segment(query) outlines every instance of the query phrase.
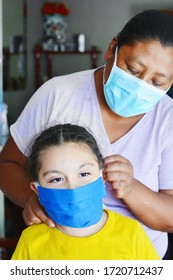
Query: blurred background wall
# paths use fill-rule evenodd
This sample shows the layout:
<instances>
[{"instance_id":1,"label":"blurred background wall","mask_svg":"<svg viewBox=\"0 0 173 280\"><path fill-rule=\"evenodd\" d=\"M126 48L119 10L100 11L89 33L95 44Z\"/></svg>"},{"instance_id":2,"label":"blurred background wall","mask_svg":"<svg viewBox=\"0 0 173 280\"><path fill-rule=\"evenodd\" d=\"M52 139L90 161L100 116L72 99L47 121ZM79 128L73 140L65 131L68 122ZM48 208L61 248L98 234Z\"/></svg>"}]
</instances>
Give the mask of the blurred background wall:
<instances>
[{"instance_id":1,"label":"blurred background wall","mask_svg":"<svg viewBox=\"0 0 173 280\"><path fill-rule=\"evenodd\" d=\"M104 54L111 40L123 27L128 20L137 13L147 9L168 9L173 10L173 4L172 0L152 0L152 2L148 0L86 0L66 0L57 2L65 2L71 11L67 18L68 25L67 30L67 40L71 41L75 33L84 33L86 40L86 48L90 48L92 45L96 45L102 52L99 58L98 64L100 65L104 64ZM3 11L3 32L5 36L6 30L12 25L16 28L19 24L20 18L13 20L13 12L16 6L16 2L24 4L26 1L27 9L27 14L24 21L24 32L26 32L26 85L24 89L20 90L6 90L3 92L4 102L6 102L8 106L8 118L11 125L17 118L25 105L36 89L34 85L35 78L34 65L33 48L43 37L43 33L41 7L46 2L55 2L57 1L29 0L1 0L6 8ZM53 68L53 75L61 75L91 68L90 61L87 56L76 57L67 55L68 56L59 56L54 59ZM4 44L8 41L7 37L4 37ZM18 32L21 33L20 29Z\"/></svg>"}]
</instances>

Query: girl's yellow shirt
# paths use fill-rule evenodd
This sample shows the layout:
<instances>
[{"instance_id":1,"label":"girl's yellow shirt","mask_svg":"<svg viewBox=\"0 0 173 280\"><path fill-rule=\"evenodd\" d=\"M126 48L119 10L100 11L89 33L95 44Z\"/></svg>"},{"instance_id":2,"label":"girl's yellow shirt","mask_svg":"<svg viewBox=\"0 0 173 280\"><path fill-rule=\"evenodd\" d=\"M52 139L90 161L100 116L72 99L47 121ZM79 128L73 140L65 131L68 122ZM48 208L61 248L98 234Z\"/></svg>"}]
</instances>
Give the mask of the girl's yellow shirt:
<instances>
[{"instance_id":1,"label":"girl's yellow shirt","mask_svg":"<svg viewBox=\"0 0 173 280\"><path fill-rule=\"evenodd\" d=\"M138 221L121 215L108 210L106 210L108 213L108 219L105 225L98 233L85 237L77 237L66 235L56 228L50 228L45 224L33 225L24 230L20 238L17 246L11 260L160 260L160 259L147 235Z\"/></svg>"}]
</instances>

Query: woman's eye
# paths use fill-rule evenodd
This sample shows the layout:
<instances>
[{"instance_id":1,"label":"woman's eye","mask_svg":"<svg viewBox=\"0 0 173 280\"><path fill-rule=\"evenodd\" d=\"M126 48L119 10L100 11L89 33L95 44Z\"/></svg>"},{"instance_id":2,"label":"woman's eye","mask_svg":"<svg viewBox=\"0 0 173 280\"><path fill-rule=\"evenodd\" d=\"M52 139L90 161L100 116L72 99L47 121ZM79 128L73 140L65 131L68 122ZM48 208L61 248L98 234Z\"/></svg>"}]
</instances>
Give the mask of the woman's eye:
<instances>
[{"instance_id":1,"label":"woman's eye","mask_svg":"<svg viewBox=\"0 0 173 280\"><path fill-rule=\"evenodd\" d=\"M128 64L127 67L129 71L130 71L132 75L139 75L140 74L139 71L132 69Z\"/></svg>"},{"instance_id":2,"label":"woman's eye","mask_svg":"<svg viewBox=\"0 0 173 280\"><path fill-rule=\"evenodd\" d=\"M162 87L162 84L159 83L155 81L152 81L153 85L157 87Z\"/></svg>"}]
</instances>

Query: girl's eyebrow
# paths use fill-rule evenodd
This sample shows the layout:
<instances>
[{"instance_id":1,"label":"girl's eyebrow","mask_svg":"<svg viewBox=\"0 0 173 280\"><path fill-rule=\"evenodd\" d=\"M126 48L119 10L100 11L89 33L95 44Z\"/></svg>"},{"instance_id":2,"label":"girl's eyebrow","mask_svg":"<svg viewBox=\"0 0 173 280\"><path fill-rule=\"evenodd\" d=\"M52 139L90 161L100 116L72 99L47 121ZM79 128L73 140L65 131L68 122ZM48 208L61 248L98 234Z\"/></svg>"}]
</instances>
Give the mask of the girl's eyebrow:
<instances>
[{"instance_id":1,"label":"girl's eyebrow","mask_svg":"<svg viewBox=\"0 0 173 280\"><path fill-rule=\"evenodd\" d=\"M55 173L56 174L62 174L62 172L58 170L49 170L43 173L43 177L44 177L49 174ZM82 164L79 168L79 170L83 168L84 167L89 166L87 165L92 166L94 166L94 164L90 163L86 163Z\"/></svg>"},{"instance_id":2,"label":"girl's eyebrow","mask_svg":"<svg viewBox=\"0 0 173 280\"><path fill-rule=\"evenodd\" d=\"M43 173L43 177L44 177L49 174L53 173L58 174L62 174L62 172L57 170L49 170Z\"/></svg>"},{"instance_id":3,"label":"girl's eyebrow","mask_svg":"<svg viewBox=\"0 0 173 280\"><path fill-rule=\"evenodd\" d=\"M80 169L88 165L90 166L94 166L94 164L90 163L86 163L82 164L79 168Z\"/></svg>"}]
</instances>

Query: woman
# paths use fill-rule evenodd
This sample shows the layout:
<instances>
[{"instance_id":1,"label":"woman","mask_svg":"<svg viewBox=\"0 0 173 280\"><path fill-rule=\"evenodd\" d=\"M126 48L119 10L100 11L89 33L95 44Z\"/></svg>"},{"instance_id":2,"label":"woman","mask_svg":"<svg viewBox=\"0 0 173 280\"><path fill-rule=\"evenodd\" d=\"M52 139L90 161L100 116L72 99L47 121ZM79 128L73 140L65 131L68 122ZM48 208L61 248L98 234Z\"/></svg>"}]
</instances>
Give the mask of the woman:
<instances>
[{"instance_id":1,"label":"woman","mask_svg":"<svg viewBox=\"0 0 173 280\"><path fill-rule=\"evenodd\" d=\"M28 156L30 152L26 147L31 147L36 135L46 128L58 123L74 123L90 129L95 137L102 153L105 158L104 178L107 182L107 196L104 202L107 208L127 216L134 217L140 221L161 257L163 257L167 249L167 232L173 232L173 176L172 172L173 166L173 101L166 94L173 82L173 22L172 17L155 10L143 12L130 20L118 35L114 37L105 54L106 66L96 69L54 78L45 83L33 96L27 105L16 123L11 126L11 135L1 154L1 187L4 193L13 201L24 208L23 216L27 225L44 222L51 226L55 226L52 220L45 214L38 201L37 196L32 194L29 187L30 179L27 170Z\"/></svg>"}]
</instances>

